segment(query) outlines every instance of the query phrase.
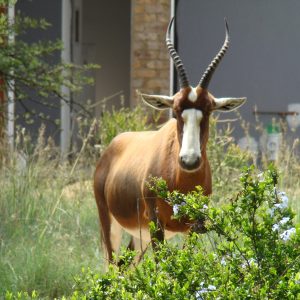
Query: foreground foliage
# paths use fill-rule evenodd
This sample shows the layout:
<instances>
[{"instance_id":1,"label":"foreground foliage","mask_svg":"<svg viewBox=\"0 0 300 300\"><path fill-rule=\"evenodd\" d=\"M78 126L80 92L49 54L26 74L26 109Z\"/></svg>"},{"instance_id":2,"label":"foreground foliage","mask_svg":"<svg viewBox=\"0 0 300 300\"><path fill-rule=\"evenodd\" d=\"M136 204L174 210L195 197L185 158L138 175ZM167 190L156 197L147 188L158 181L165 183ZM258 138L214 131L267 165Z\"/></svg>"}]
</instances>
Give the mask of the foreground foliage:
<instances>
[{"instance_id":1,"label":"foreground foliage","mask_svg":"<svg viewBox=\"0 0 300 300\"><path fill-rule=\"evenodd\" d=\"M277 173L271 166L264 174L255 175L254 168L245 169L241 179L242 189L230 203L219 208L210 207L208 198L202 195L201 188L186 196L176 192L168 192L164 181L158 179L152 187L162 197L173 204L175 218L189 215L191 220L206 218L206 226L209 231L207 235L192 234L186 239L182 248L166 243L162 245L157 253L157 265L151 254L147 254L139 265L127 268L134 257L134 252L124 252L123 256L127 259L127 263L121 269L111 265L109 271L104 274L94 274L88 271L84 272L83 277L77 279L77 290L73 295L73 299L299 299L300 289L300 228L295 228L293 221L294 215L288 205L288 199L285 193L277 190L276 186L278 179ZM211 247L207 247L206 238L211 240Z\"/></svg>"},{"instance_id":2,"label":"foreground foliage","mask_svg":"<svg viewBox=\"0 0 300 300\"><path fill-rule=\"evenodd\" d=\"M255 298L266 299L296 299L299 285L299 235L294 233L298 226L289 207L296 209L299 224L299 180L296 174L300 164L296 156L291 156L284 169L279 166L281 176L276 189L277 175L273 168L257 177L253 169L246 170L240 181L241 167L249 163L249 156L234 145L230 131L216 131L215 120L212 120L209 156L213 171L213 196L209 198L202 197L200 188L186 196L175 192L169 193L164 182L158 179L150 183L159 194L173 204L175 217L189 215L192 219L205 218L209 233L204 235L193 235L186 240L182 238L178 244L164 244L158 254L160 264L156 265L150 251L140 265L127 267L135 255L131 252L122 252L128 264L121 269L111 266L108 273L101 274L103 266L102 254L99 250L99 235L98 218L90 180L95 162L95 154L93 138L101 144L100 151L118 132L148 129L146 119L140 107L130 111L123 109L105 113L99 125L100 133L92 131L87 123L82 135L85 146L71 165L61 163L57 158L55 147L43 138L43 129L35 146L24 132L16 140L16 153L10 153L3 162L0 174L0 299L49 299L65 297L72 299L137 299L247 299ZM74 276L80 273L83 266L86 270L77 279L74 291ZM27 154L26 163L22 164L20 153ZM284 189L290 197L280 193L278 189ZM287 170L293 170L293 176L286 176ZM93 136L84 134L91 131Z\"/></svg>"}]
</instances>

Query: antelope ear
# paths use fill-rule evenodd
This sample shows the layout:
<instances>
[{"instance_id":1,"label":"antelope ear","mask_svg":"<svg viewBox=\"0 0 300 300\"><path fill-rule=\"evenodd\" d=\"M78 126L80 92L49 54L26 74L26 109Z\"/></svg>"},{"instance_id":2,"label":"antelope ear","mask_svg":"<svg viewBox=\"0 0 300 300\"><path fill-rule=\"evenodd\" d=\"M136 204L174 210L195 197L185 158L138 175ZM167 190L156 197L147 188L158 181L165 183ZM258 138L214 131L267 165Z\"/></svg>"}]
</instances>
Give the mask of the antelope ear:
<instances>
[{"instance_id":1,"label":"antelope ear","mask_svg":"<svg viewBox=\"0 0 300 300\"><path fill-rule=\"evenodd\" d=\"M174 107L173 106L173 98L168 96L152 95L143 94L138 91L137 90L137 94L141 100L149 106L153 108L161 110Z\"/></svg>"},{"instance_id":2,"label":"antelope ear","mask_svg":"<svg viewBox=\"0 0 300 300\"><path fill-rule=\"evenodd\" d=\"M213 110L223 111L224 112L228 112L236 109L241 106L246 102L247 98L243 97L245 98L215 98L214 101L215 106L214 106Z\"/></svg>"}]
</instances>

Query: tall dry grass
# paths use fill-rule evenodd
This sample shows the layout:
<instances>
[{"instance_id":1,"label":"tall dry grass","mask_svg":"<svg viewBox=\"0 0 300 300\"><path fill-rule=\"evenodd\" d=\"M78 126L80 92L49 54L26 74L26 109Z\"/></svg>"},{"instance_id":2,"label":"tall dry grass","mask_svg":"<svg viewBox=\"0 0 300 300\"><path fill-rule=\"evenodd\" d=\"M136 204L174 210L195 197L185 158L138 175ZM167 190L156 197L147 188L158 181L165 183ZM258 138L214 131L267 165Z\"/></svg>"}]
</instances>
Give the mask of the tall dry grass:
<instances>
[{"instance_id":1,"label":"tall dry grass","mask_svg":"<svg viewBox=\"0 0 300 300\"><path fill-rule=\"evenodd\" d=\"M4 295L5 291L27 291L38 290L41 297L53 298L70 292L73 284L73 277L86 265L94 266L95 269L101 269L101 255L99 251L98 226L97 215L91 185L80 184L87 178L87 171L77 164L61 163L57 150L50 141L46 141L44 137L44 129L41 128L37 144L31 149L30 140L24 131L19 132L16 141L16 152L8 152L1 168L0 179L1 192L0 200L0 295ZM67 186L74 181L79 182L75 193L64 192ZM88 175L92 177L92 172Z\"/></svg>"}]
</instances>

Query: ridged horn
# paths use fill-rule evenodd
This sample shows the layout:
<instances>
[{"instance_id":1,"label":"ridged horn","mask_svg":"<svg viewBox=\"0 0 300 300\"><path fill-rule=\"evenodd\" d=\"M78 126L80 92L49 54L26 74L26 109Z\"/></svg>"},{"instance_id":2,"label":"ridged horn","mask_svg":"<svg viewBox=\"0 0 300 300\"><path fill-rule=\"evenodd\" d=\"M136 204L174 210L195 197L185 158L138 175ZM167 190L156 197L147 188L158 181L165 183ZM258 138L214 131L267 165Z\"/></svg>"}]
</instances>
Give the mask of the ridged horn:
<instances>
[{"instance_id":1,"label":"ridged horn","mask_svg":"<svg viewBox=\"0 0 300 300\"><path fill-rule=\"evenodd\" d=\"M218 53L207 68L202 77L198 85L202 88L206 90L214 73L220 62L224 56L228 48L229 44L229 33L228 24L225 18L225 24L226 34L224 43L222 47Z\"/></svg>"},{"instance_id":2,"label":"ridged horn","mask_svg":"<svg viewBox=\"0 0 300 300\"><path fill-rule=\"evenodd\" d=\"M178 74L179 78L180 87L183 88L189 87L189 81L185 70L182 62L178 54L175 49L170 37L171 28L175 17L173 17L169 23L166 35L166 44L169 51L169 53L173 61Z\"/></svg>"}]
</instances>

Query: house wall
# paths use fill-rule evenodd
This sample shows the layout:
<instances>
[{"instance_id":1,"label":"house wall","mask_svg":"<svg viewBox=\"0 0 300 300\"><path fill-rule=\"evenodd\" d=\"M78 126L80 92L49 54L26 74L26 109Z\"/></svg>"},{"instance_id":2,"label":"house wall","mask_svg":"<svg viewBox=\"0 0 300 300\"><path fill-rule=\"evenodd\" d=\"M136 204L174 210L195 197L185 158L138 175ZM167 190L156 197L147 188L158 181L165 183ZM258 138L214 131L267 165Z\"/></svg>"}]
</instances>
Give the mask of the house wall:
<instances>
[{"instance_id":1,"label":"house wall","mask_svg":"<svg viewBox=\"0 0 300 300\"><path fill-rule=\"evenodd\" d=\"M300 39L299 34L300 20L298 16L300 9L300 2L295 0L282 1L278 0L251 1L243 0L215 0L209 1L199 0L177 1L176 25L177 29L177 48L185 65L192 84L197 84L202 74L220 47L224 39L224 25L223 18L227 17L230 29L231 43L229 50L214 76L209 88L215 96L248 96L247 104L240 111L244 119L252 125L255 120L252 112L255 105L261 110L286 111L288 103L300 103L298 93L300 64L297 63L300 49ZM74 22L72 29L73 36L71 53L75 63L99 63L102 68L93 75L96 79L96 86L86 90L80 99L83 101L88 98L95 102L109 96L118 91L123 91L125 104L133 106L137 104L136 89L146 93L169 94L169 57L165 42L165 35L170 16L170 6L173 0L133 0L129 1L107 0L72 0L73 7L80 10L79 42L74 41ZM33 17L47 19L52 25L47 31L30 31L23 39L29 42L40 40L53 40L61 38L61 0L23 0L17 2L16 10ZM47 123L47 134L54 136L57 142L59 141L59 128ZM36 133L40 123L39 119L32 125L25 124L19 119L16 124L27 127L31 132ZM54 120L60 117L60 107L45 112ZM244 134L238 122L233 122L237 138ZM273 118L262 116L260 118L265 125ZM234 113L221 116L227 119L236 119ZM120 97L115 97L110 103L114 105L120 103ZM23 114L22 106L17 105L16 110L17 114ZM289 134L296 136L300 135L299 130ZM60 59L60 52L54 58L55 62ZM35 103L29 103L30 108L37 108Z\"/></svg>"},{"instance_id":2,"label":"house wall","mask_svg":"<svg viewBox=\"0 0 300 300\"><path fill-rule=\"evenodd\" d=\"M74 41L75 61L83 64L90 63L95 63L100 65L100 69L94 72L95 82L95 87L86 90L85 99L89 98L94 102L98 102L117 93L119 94L106 102L107 107L115 106L119 107L122 100L127 107L129 105L130 91L130 1L108 0L90 0L88 1L76 1L81 3L79 42ZM100 115L102 104L96 106L97 115ZM80 46L80 52L77 51ZM78 52L80 57L78 59Z\"/></svg>"},{"instance_id":3,"label":"house wall","mask_svg":"<svg viewBox=\"0 0 300 300\"><path fill-rule=\"evenodd\" d=\"M36 29L28 30L25 35L17 36L16 38L21 39L29 43L36 42L40 40L45 41L49 40L54 41L61 39L61 0L41 0L35 1L27 0L17 1L15 12L21 12L23 15L38 19L43 18L53 25L46 30L38 30ZM38 104L34 101L38 99L38 96L32 91L29 92L32 100L25 100L24 103L29 111L35 110L36 114L33 117L34 122L31 124L26 123L22 117L25 111L22 105L18 101L16 104L16 119L15 124L16 126L25 127L31 134L34 140L38 135L38 129L43 122L46 126L46 136L50 136L54 138L55 141L58 145L60 137L60 128L52 122L60 119L60 101L56 98L48 99L49 102L57 104L55 108L49 108L43 105ZM43 112L46 116L50 116L51 122L49 122L42 120L37 116L39 112ZM60 52L56 52L51 58L54 63L59 62L61 54Z\"/></svg>"},{"instance_id":4,"label":"house wall","mask_svg":"<svg viewBox=\"0 0 300 300\"><path fill-rule=\"evenodd\" d=\"M162 94L169 95L169 57L165 42L165 37L166 31L170 17L170 0L132 0L131 36L131 105L137 105L136 89L145 93L152 94Z\"/></svg>"},{"instance_id":5,"label":"house wall","mask_svg":"<svg viewBox=\"0 0 300 300\"><path fill-rule=\"evenodd\" d=\"M92 0L86 1L74 0L74 10L80 10L80 22L79 41L75 41L73 35L73 58L76 63L96 63L101 66L100 70L96 71L95 76L96 83L94 88L86 89L81 101L88 98L94 101L99 101L121 91L121 100L119 95L107 101L108 106L118 106L122 100L125 105L136 105L136 89L151 93L169 94L169 58L165 44L165 35L170 16L170 0L133 0L129 1L107 0ZM100 116L101 106L96 110Z\"/></svg>"},{"instance_id":6,"label":"house wall","mask_svg":"<svg viewBox=\"0 0 300 300\"><path fill-rule=\"evenodd\" d=\"M191 0L187 1L177 1L177 27L178 49L183 60L192 83L197 84L202 74L223 43L224 37L224 17L228 19L231 40L228 52L216 71L209 88L216 97L235 96L247 96L249 101L239 110L242 116L250 125L250 133L258 139L259 137L254 127L255 121L253 110L255 106L260 110L267 111L286 111L289 103L300 103L299 89L300 83L300 64L299 59L300 47L299 20L300 2L295 0L282 1L278 0L251 1L245 0L213 0L209 1L199 0ZM235 134L237 138L241 137L244 133L239 120L231 123L235 130ZM273 117L278 119L278 115L259 117L265 127ZM236 114L221 114L220 119L236 119ZM300 131L292 132L288 129L289 136L299 137Z\"/></svg>"},{"instance_id":7,"label":"house wall","mask_svg":"<svg viewBox=\"0 0 300 300\"><path fill-rule=\"evenodd\" d=\"M101 113L102 105L101 101L118 92L118 95L107 101L107 107L119 106L121 102L128 106L133 106L137 103L135 90L139 89L147 93L169 94L169 58L165 42L165 35L170 16L170 0L134 0L130 1L108 0L69 0L72 13L70 28L71 32L71 51L70 56L72 61L77 64L96 63L102 68L89 74L95 78L95 87L86 87L81 95L73 95L74 99L84 105L89 98L93 104L99 103L95 108L95 115L99 117ZM30 32L23 37L28 42L37 41L41 39L53 40L62 38L62 0L25 0L17 2L16 10L22 11L23 14L38 18L42 17L49 21L52 25L48 30L40 32ZM55 141L59 143L60 129L47 124L47 135L55 136ZM39 119L32 125L24 124L19 119L18 123L27 127L33 134L37 134L37 128L40 124ZM46 112L54 120L60 118L60 107ZM53 61L59 61L61 53L57 53ZM17 104L17 112L22 113L22 107ZM78 115L74 109L72 115L73 120ZM72 130L73 134L77 131L73 124ZM78 20L76 24L76 13L78 13ZM76 36L76 25L79 31ZM32 103L32 107L36 108L36 104ZM40 109L45 112L45 108Z\"/></svg>"}]
</instances>

